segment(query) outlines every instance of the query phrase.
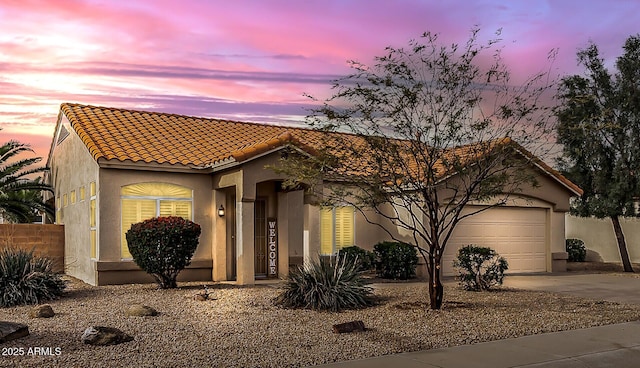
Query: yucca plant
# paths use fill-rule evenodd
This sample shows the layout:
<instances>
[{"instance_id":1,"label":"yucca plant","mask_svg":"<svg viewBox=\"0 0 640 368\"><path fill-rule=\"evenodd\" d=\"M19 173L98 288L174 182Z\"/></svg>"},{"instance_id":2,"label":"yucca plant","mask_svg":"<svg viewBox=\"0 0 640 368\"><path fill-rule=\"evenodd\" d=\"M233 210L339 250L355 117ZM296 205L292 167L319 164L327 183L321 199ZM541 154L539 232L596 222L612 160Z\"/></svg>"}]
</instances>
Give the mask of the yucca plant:
<instances>
[{"instance_id":1,"label":"yucca plant","mask_svg":"<svg viewBox=\"0 0 640 368\"><path fill-rule=\"evenodd\" d=\"M285 283L284 290L274 301L276 305L288 308L300 308L317 310L340 311L346 309L364 308L373 304L372 293L372 288L366 285L362 277L362 273L359 269L359 264L345 257L322 257L318 260L313 261L303 267L299 267L290 273Z\"/></svg>"},{"instance_id":2,"label":"yucca plant","mask_svg":"<svg viewBox=\"0 0 640 368\"><path fill-rule=\"evenodd\" d=\"M52 261L47 258L34 256L32 251L28 251L10 248L5 248L0 251L0 307L6 307L23 304L36 304L46 300L56 299L61 295L66 285L59 275L52 271Z\"/></svg>"}]
</instances>

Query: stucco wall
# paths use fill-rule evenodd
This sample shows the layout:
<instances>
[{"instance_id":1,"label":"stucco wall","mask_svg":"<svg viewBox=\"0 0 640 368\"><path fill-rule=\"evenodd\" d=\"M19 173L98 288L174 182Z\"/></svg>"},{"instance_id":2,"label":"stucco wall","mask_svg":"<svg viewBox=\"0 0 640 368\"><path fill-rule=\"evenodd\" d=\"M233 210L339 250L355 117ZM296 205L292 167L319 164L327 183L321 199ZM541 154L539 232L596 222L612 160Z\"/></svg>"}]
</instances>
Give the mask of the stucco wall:
<instances>
[{"instance_id":1,"label":"stucco wall","mask_svg":"<svg viewBox=\"0 0 640 368\"><path fill-rule=\"evenodd\" d=\"M208 174L192 174L113 169L103 169L99 172L99 180L102 184L99 193L100 200L99 213L99 224L100 228L99 241L99 252L98 257L99 261L121 261L121 187L131 184L150 182L158 182L174 184L193 189L193 221L201 225L202 229L199 245L193 257L194 260L211 259L212 228L212 216L214 212L212 199L211 178Z\"/></svg>"},{"instance_id":2,"label":"stucco wall","mask_svg":"<svg viewBox=\"0 0 640 368\"><path fill-rule=\"evenodd\" d=\"M234 265L237 276L236 281L241 284L250 284L254 282L255 253L254 244L254 201L259 197L267 200L268 217L278 217L278 276L283 277L288 274L288 264L301 262L304 251L303 246L304 220L303 191L285 192L279 191L276 182L283 180L283 176L264 166L277 164L280 157L280 152L273 152L244 163L239 167L234 167L222 172L215 173L212 177L213 188L215 192L216 208L223 203L227 209L235 206L235 211L223 217L214 216L214 234L213 257L214 265L213 276L216 281L228 279ZM232 220L235 220L235 249L231 251L228 233L232 231Z\"/></svg>"},{"instance_id":3,"label":"stucco wall","mask_svg":"<svg viewBox=\"0 0 640 368\"><path fill-rule=\"evenodd\" d=\"M580 239L584 242L587 249L587 261L608 262L621 262L620 255L611 220L609 219L585 218L578 217L566 214L566 238L575 238ZM627 246L631 262L640 263L640 219L632 218L621 218L620 220Z\"/></svg>"},{"instance_id":4,"label":"stucco wall","mask_svg":"<svg viewBox=\"0 0 640 368\"><path fill-rule=\"evenodd\" d=\"M80 139L70 126L68 120L63 116L60 124L69 132L68 136L54 148L49 164L51 168L51 183L54 188L55 195L60 204L59 223L65 225L65 269L68 274L91 284L95 283L94 267L91 257L90 224L90 183L95 181L98 191L100 186L98 179L98 166ZM70 202L70 193L75 190L77 198L75 203ZM81 201L79 194L80 187L84 187L86 197ZM68 205L64 206L62 199L66 193L68 200ZM98 197L97 206L101 203Z\"/></svg>"},{"instance_id":5,"label":"stucco wall","mask_svg":"<svg viewBox=\"0 0 640 368\"><path fill-rule=\"evenodd\" d=\"M569 208L569 201L571 194L566 188L553 179L545 175L538 175L537 180L538 186L534 187L530 186L523 187L521 193L511 194L506 206L510 207L539 208L547 210L545 242L547 251L546 260L547 272L555 271L553 253L565 252L565 213ZM362 215L357 212L356 219L356 245L371 250L376 243L391 238L386 232L375 225L367 223ZM375 221L381 221L385 226L398 239L412 243L414 242L409 232L392 224L388 221L380 217L370 216ZM478 205L495 203L495 199L486 203L474 203Z\"/></svg>"}]
</instances>

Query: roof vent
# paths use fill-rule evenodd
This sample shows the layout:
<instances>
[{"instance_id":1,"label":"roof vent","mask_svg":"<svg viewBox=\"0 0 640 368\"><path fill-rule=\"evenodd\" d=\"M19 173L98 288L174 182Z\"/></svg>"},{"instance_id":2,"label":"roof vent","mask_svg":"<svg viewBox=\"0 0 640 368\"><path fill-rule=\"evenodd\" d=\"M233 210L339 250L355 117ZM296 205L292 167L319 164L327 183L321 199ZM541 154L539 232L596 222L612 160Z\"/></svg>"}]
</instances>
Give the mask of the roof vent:
<instances>
[{"instance_id":1,"label":"roof vent","mask_svg":"<svg viewBox=\"0 0 640 368\"><path fill-rule=\"evenodd\" d=\"M63 126L65 125L61 125L60 130L56 144L57 145L61 144L64 140L65 138L69 136L69 131Z\"/></svg>"}]
</instances>

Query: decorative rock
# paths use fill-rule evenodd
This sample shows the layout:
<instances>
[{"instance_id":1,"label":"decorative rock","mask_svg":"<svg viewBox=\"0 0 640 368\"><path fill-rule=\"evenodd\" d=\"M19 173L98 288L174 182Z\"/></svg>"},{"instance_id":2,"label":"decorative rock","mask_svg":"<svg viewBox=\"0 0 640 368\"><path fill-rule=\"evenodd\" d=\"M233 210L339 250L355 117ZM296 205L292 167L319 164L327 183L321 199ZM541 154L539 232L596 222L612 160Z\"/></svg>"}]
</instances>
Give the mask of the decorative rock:
<instances>
[{"instance_id":1,"label":"decorative rock","mask_svg":"<svg viewBox=\"0 0 640 368\"><path fill-rule=\"evenodd\" d=\"M133 337L116 328L100 326L91 326L86 329L82 335L81 339L86 344L102 346L109 345L114 345L126 342L132 341Z\"/></svg>"},{"instance_id":2,"label":"decorative rock","mask_svg":"<svg viewBox=\"0 0 640 368\"><path fill-rule=\"evenodd\" d=\"M204 289L201 291L193 295L193 300L200 301L205 301L211 299L210 295L211 293L208 289L206 285L204 285Z\"/></svg>"},{"instance_id":3,"label":"decorative rock","mask_svg":"<svg viewBox=\"0 0 640 368\"><path fill-rule=\"evenodd\" d=\"M55 314L52 308L49 304L43 304L45 305L40 305L36 306L29 311L29 317L32 318L49 318L54 316Z\"/></svg>"},{"instance_id":4,"label":"decorative rock","mask_svg":"<svg viewBox=\"0 0 640 368\"><path fill-rule=\"evenodd\" d=\"M29 335L28 325L11 322L4 321L0 321L0 343L2 343L13 340L21 338Z\"/></svg>"},{"instance_id":5,"label":"decorative rock","mask_svg":"<svg viewBox=\"0 0 640 368\"><path fill-rule=\"evenodd\" d=\"M206 301L207 299L207 295L205 294L198 293L193 296L193 300L200 301Z\"/></svg>"},{"instance_id":6,"label":"decorative rock","mask_svg":"<svg viewBox=\"0 0 640 368\"><path fill-rule=\"evenodd\" d=\"M333 329L334 333L342 333L359 332L367 330L364 324L363 321L359 320L355 321L354 321L338 324L333 325Z\"/></svg>"},{"instance_id":7,"label":"decorative rock","mask_svg":"<svg viewBox=\"0 0 640 368\"><path fill-rule=\"evenodd\" d=\"M143 317L150 316L155 316L159 313L153 308L145 305L139 304L135 304L130 306L126 312L126 315L129 316Z\"/></svg>"}]
</instances>

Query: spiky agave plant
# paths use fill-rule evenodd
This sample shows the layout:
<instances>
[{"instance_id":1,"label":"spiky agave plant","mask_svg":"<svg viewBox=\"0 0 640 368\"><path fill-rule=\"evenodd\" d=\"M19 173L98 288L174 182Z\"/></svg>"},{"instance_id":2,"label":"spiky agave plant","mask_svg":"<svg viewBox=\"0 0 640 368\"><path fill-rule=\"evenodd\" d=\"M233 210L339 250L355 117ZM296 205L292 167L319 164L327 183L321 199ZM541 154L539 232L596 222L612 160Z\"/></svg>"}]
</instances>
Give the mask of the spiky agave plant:
<instances>
[{"instance_id":1,"label":"spiky agave plant","mask_svg":"<svg viewBox=\"0 0 640 368\"><path fill-rule=\"evenodd\" d=\"M66 285L59 275L52 271L52 261L47 258L34 256L33 251L28 251L10 248L5 248L0 250L0 307L6 307L23 304L36 304L46 300L56 299L61 295Z\"/></svg>"},{"instance_id":2,"label":"spiky agave plant","mask_svg":"<svg viewBox=\"0 0 640 368\"><path fill-rule=\"evenodd\" d=\"M321 257L303 267L299 267L290 273L285 283L284 291L274 299L274 304L287 308L301 308L317 310L340 311L346 309L364 308L373 304L372 288L366 285L357 261L349 258L336 256L337 257Z\"/></svg>"}]
</instances>

